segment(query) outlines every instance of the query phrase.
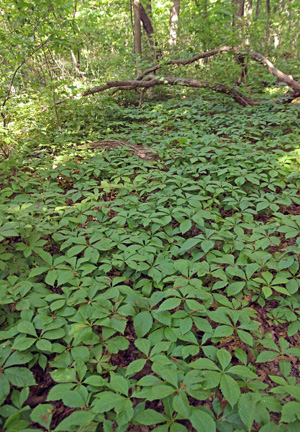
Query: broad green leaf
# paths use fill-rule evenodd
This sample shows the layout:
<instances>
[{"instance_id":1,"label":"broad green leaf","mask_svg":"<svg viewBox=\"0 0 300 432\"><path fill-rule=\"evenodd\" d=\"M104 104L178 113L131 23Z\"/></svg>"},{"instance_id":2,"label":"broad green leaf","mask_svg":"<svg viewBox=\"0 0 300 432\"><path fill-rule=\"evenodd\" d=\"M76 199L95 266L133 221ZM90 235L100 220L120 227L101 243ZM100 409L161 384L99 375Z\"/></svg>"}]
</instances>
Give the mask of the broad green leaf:
<instances>
[{"instance_id":1,"label":"broad green leaf","mask_svg":"<svg viewBox=\"0 0 300 432\"><path fill-rule=\"evenodd\" d=\"M194 408L191 415L189 419L192 425L196 430L198 432L216 432L216 424L211 416L205 412L199 409L195 408Z\"/></svg>"},{"instance_id":2,"label":"broad green leaf","mask_svg":"<svg viewBox=\"0 0 300 432\"><path fill-rule=\"evenodd\" d=\"M38 404L32 411L30 415L31 420L39 424L43 427L47 429L47 430L50 429L50 425L52 417L53 407L53 405L49 404Z\"/></svg>"},{"instance_id":3,"label":"broad green leaf","mask_svg":"<svg viewBox=\"0 0 300 432\"><path fill-rule=\"evenodd\" d=\"M63 384L58 384L51 388L49 394L48 392L47 401L54 401L62 399L63 394L74 387L75 383L67 383Z\"/></svg>"},{"instance_id":4,"label":"broad green leaf","mask_svg":"<svg viewBox=\"0 0 300 432\"><path fill-rule=\"evenodd\" d=\"M193 369L198 369L202 370L206 369L211 370L220 371L219 367L212 361L210 359L204 358L199 358L199 359L191 363L190 362L190 367L195 368Z\"/></svg>"},{"instance_id":5,"label":"broad green leaf","mask_svg":"<svg viewBox=\"0 0 300 432\"><path fill-rule=\"evenodd\" d=\"M246 427L248 432L250 432L252 427L253 422L255 418L255 415L257 411L257 403L258 405L260 398L260 394L246 393L240 396L238 406L238 411L242 421Z\"/></svg>"},{"instance_id":6,"label":"broad green leaf","mask_svg":"<svg viewBox=\"0 0 300 432\"><path fill-rule=\"evenodd\" d=\"M103 392L96 394L96 399L93 401L92 406L92 411L95 413L102 413L107 412L114 408L116 403L121 401L124 400L124 397L120 395L110 391L103 391Z\"/></svg>"},{"instance_id":7,"label":"broad green leaf","mask_svg":"<svg viewBox=\"0 0 300 432\"><path fill-rule=\"evenodd\" d=\"M262 351L258 356L256 360L256 363L263 363L268 362L274 360L277 356L278 358L279 352L269 351Z\"/></svg>"},{"instance_id":8,"label":"broad green leaf","mask_svg":"<svg viewBox=\"0 0 300 432\"><path fill-rule=\"evenodd\" d=\"M251 379L255 379L259 377L246 366L238 365L235 366L232 366L231 368L227 370L227 373L232 373L241 377Z\"/></svg>"},{"instance_id":9,"label":"broad green leaf","mask_svg":"<svg viewBox=\"0 0 300 432\"><path fill-rule=\"evenodd\" d=\"M81 408L85 406L85 402L83 398L79 392L75 390L68 390L63 393L61 398L64 404L65 405L72 408Z\"/></svg>"},{"instance_id":10,"label":"broad green leaf","mask_svg":"<svg viewBox=\"0 0 300 432\"><path fill-rule=\"evenodd\" d=\"M146 363L146 360L144 359L138 359L136 360L135 360L129 364L126 370L126 376L134 375L139 372L143 369Z\"/></svg>"},{"instance_id":11,"label":"broad green leaf","mask_svg":"<svg viewBox=\"0 0 300 432\"><path fill-rule=\"evenodd\" d=\"M137 348L144 354L147 356L148 356L150 349L150 345L151 347L150 341L148 339L138 338L140 339L136 339L134 343Z\"/></svg>"},{"instance_id":12,"label":"broad green leaf","mask_svg":"<svg viewBox=\"0 0 300 432\"><path fill-rule=\"evenodd\" d=\"M119 375L112 373L111 372L111 376L109 386L110 389L118 393L125 394L123 395L128 396L129 385L129 381L123 377Z\"/></svg>"},{"instance_id":13,"label":"broad green leaf","mask_svg":"<svg viewBox=\"0 0 300 432\"><path fill-rule=\"evenodd\" d=\"M285 403L282 408L281 422L290 423L300 419L300 402L291 401L286 403Z\"/></svg>"},{"instance_id":14,"label":"broad green leaf","mask_svg":"<svg viewBox=\"0 0 300 432\"><path fill-rule=\"evenodd\" d=\"M181 248L179 252L181 254L183 254L191 249L196 245L200 243L201 243L201 238L190 238L184 242L181 246Z\"/></svg>"},{"instance_id":15,"label":"broad green leaf","mask_svg":"<svg viewBox=\"0 0 300 432\"><path fill-rule=\"evenodd\" d=\"M21 367L13 367L5 369L5 375L12 385L19 387L24 387L36 385L36 383L33 374L29 369Z\"/></svg>"},{"instance_id":16,"label":"broad green leaf","mask_svg":"<svg viewBox=\"0 0 300 432\"><path fill-rule=\"evenodd\" d=\"M149 332L153 324L153 319L151 313L147 311L143 311L134 317L134 327L137 337L141 338Z\"/></svg>"},{"instance_id":17,"label":"broad green leaf","mask_svg":"<svg viewBox=\"0 0 300 432\"><path fill-rule=\"evenodd\" d=\"M91 423L94 418L94 414L90 412L86 411L76 411L72 413L57 426L54 430L54 432L60 432L58 431L64 432L72 430L78 430L78 426L87 426ZM73 428L77 426L77 429Z\"/></svg>"},{"instance_id":18,"label":"broad green leaf","mask_svg":"<svg viewBox=\"0 0 300 432\"><path fill-rule=\"evenodd\" d=\"M32 322L28 321L21 321L18 325L18 331L21 333L25 333L35 337L37 337L36 331Z\"/></svg>"},{"instance_id":19,"label":"broad green leaf","mask_svg":"<svg viewBox=\"0 0 300 432\"><path fill-rule=\"evenodd\" d=\"M0 376L0 404L2 405L8 395L10 391L10 387L9 382L5 375L2 373Z\"/></svg>"},{"instance_id":20,"label":"broad green leaf","mask_svg":"<svg viewBox=\"0 0 300 432\"><path fill-rule=\"evenodd\" d=\"M173 403L173 407L175 411L185 418L189 419L191 412L191 407L188 400L187 396L185 392L181 391L181 392L174 396Z\"/></svg>"},{"instance_id":21,"label":"broad green leaf","mask_svg":"<svg viewBox=\"0 0 300 432\"><path fill-rule=\"evenodd\" d=\"M233 378L226 374L221 376L220 387L223 395L232 407L236 404L240 396L240 389L237 383Z\"/></svg>"},{"instance_id":22,"label":"broad green leaf","mask_svg":"<svg viewBox=\"0 0 300 432\"><path fill-rule=\"evenodd\" d=\"M45 339L39 339L36 344L36 348L41 351L47 351L51 352L52 350L52 343Z\"/></svg>"},{"instance_id":23,"label":"broad green leaf","mask_svg":"<svg viewBox=\"0 0 300 432\"><path fill-rule=\"evenodd\" d=\"M237 332L239 338L245 343L250 346L253 346L254 340L253 342L253 338L250 333L238 329Z\"/></svg>"},{"instance_id":24,"label":"broad green leaf","mask_svg":"<svg viewBox=\"0 0 300 432\"><path fill-rule=\"evenodd\" d=\"M146 409L135 417L134 419L140 424L145 425L154 425L165 422L169 419L164 415L152 409Z\"/></svg>"},{"instance_id":25,"label":"broad green leaf","mask_svg":"<svg viewBox=\"0 0 300 432\"><path fill-rule=\"evenodd\" d=\"M184 234L188 231L189 231L192 226L192 224L191 220L187 219L185 220L184 221L180 223L180 231L183 235Z\"/></svg>"},{"instance_id":26,"label":"broad green leaf","mask_svg":"<svg viewBox=\"0 0 300 432\"><path fill-rule=\"evenodd\" d=\"M31 338L21 337L15 340L13 345L12 348L19 351L25 351L29 348L35 343L37 339Z\"/></svg>"},{"instance_id":27,"label":"broad green leaf","mask_svg":"<svg viewBox=\"0 0 300 432\"><path fill-rule=\"evenodd\" d=\"M210 240L205 240L201 242L201 247L204 253L206 253L214 247L215 242Z\"/></svg>"},{"instance_id":28,"label":"broad green leaf","mask_svg":"<svg viewBox=\"0 0 300 432\"><path fill-rule=\"evenodd\" d=\"M158 310L159 312L164 311L166 311L174 309L178 307L181 303L181 299L177 298L170 298L166 300L159 306Z\"/></svg>"},{"instance_id":29,"label":"broad green leaf","mask_svg":"<svg viewBox=\"0 0 300 432\"><path fill-rule=\"evenodd\" d=\"M156 400L162 399L174 393L175 392L175 388L164 384L157 384L151 388L151 392L149 396L148 395L147 400L151 401Z\"/></svg>"},{"instance_id":30,"label":"broad green leaf","mask_svg":"<svg viewBox=\"0 0 300 432\"><path fill-rule=\"evenodd\" d=\"M67 250L66 255L66 256L70 258L71 257L75 256L81 253L86 247L86 245L77 245Z\"/></svg>"},{"instance_id":31,"label":"broad green leaf","mask_svg":"<svg viewBox=\"0 0 300 432\"><path fill-rule=\"evenodd\" d=\"M218 349L217 356L222 369L225 370L226 368L230 363L232 357L229 352L223 349L220 349L219 351Z\"/></svg>"}]
</instances>

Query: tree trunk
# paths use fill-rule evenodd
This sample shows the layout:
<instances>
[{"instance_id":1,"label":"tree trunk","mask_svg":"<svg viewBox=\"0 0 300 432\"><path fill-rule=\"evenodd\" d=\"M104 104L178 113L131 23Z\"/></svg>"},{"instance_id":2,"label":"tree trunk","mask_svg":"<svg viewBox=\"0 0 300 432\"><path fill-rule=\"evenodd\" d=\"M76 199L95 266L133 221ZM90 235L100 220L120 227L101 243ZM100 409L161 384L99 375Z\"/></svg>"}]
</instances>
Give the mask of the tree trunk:
<instances>
[{"instance_id":1,"label":"tree trunk","mask_svg":"<svg viewBox=\"0 0 300 432\"><path fill-rule=\"evenodd\" d=\"M134 51L137 56L140 56L142 52L141 39L141 20L140 11L141 7L140 0L133 0L134 14Z\"/></svg>"},{"instance_id":2,"label":"tree trunk","mask_svg":"<svg viewBox=\"0 0 300 432\"><path fill-rule=\"evenodd\" d=\"M148 15L150 18L151 20L152 18L152 7L151 0L146 0L146 11Z\"/></svg>"},{"instance_id":3,"label":"tree trunk","mask_svg":"<svg viewBox=\"0 0 300 432\"><path fill-rule=\"evenodd\" d=\"M155 59L162 57L162 55L161 51L158 47L158 45L156 41L155 43L154 36L154 30L151 21L144 8L142 4L140 6L140 17L145 31L149 40L150 45L153 50L155 55Z\"/></svg>"},{"instance_id":4,"label":"tree trunk","mask_svg":"<svg viewBox=\"0 0 300 432\"><path fill-rule=\"evenodd\" d=\"M266 0L266 14L267 18L266 23L266 38L269 46L270 38L270 15L271 11L270 0Z\"/></svg>"},{"instance_id":5,"label":"tree trunk","mask_svg":"<svg viewBox=\"0 0 300 432\"><path fill-rule=\"evenodd\" d=\"M261 0L257 0L256 5L255 18L257 19L259 15L260 1Z\"/></svg>"},{"instance_id":6,"label":"tree trunk","mask_svg":"<svg viewBox=\"0 0 300 432\"><path fill-rule=\"evenodd\" d=\"M233 21L233 25L237 24L241 24L241 22L244 16L245 2L245 0L233 0L233 6L234 12Z\"/></svg>"},{"instance_id":7,"label":"tree trunk","mask_svg":"<svg viewBox=\"0 0 300 432\"><path fill-rule=\"evenodd\" d=\"M174 46L177 42L178 24L180 12L180 0L171 0L173 1L173 5L170 10L169 32L169 44Z\"/></svg>"}]
</instances>

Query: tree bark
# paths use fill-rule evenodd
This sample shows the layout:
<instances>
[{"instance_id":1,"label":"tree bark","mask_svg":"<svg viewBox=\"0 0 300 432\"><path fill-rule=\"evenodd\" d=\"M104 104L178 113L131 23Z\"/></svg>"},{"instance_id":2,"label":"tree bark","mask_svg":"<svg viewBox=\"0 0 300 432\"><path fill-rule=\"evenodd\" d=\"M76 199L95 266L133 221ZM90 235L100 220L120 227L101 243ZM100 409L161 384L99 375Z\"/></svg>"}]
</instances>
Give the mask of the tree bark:
<instances>
[{"instance_id":1,"label":"tree bark","mask_svg":"<svg viewBox=\"0 0 300 432\"><path fill-rule=\"evenodd\" d=\"M170 10L169 32L169 43L172 47L173 44L173 46L177 44L178 28L178 24L180 12L180 0L171 0L173 1L173 5Z\"/></svg>"},{"instance_id":2,"label":"tree bark","mask_svg":"<svg viewBox=\"0 0 300 432\"><path fill-rule=\"evenodd\" d=\"M137 56L140 56L142 52L141 39L141 18L140 13L141 7L140 0L133 0L134 14L134 51Z\"/></svg>"},{"instance_id":3,"label":"tree bark","mask_svg":"<svg viewBox=\"0 0 300 432\"><path fill-rule=\"evenodd\" d=\"M270 0L266 0L266 17L267 15L266 24L266 39L269 46L270 38L270 15L271 13Z\"/></svg>"},{"instance_id":4,"label":"tree bark","mask_svg":"<svg viewBox=\"0 0 300 432\"><path fill-rule=\"evenodd\" d=\"M162 57L162 53L154 37L154 29L152 25L151 21L145 9L141 3L140 8L140 17L145 31L149 40L150 45L154 52L156 60L161 57Z\"/></svg>"},{"instance_id":5,"label":"tree bark","mask_svg":"<svg viewBox=\"0 0 300 432\"><path fill-rule=\"evenodd\" d=\"M237 24L241 24L242 20L244 16L245 2L245 0L233 0L233 6L234 12L233 21L233 25Z\"/></svg>"}]
</instances>

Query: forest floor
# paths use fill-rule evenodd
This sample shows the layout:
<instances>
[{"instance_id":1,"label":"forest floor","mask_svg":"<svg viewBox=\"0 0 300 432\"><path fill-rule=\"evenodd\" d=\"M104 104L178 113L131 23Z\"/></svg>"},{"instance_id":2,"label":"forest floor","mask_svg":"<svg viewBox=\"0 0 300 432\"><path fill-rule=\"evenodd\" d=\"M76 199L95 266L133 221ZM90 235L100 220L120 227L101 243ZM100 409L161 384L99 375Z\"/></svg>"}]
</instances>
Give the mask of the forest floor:
<instances>
[{"instance_id":1,"label":"forest floor","mask_svg":"<svg viewBox=\"0 0 300 432\"><path fill-rule=\"evenodd\" d=\"M191 97L143 104L142 109L100 98L63 114L63 132L58 134L53 124L42 126L43 121L16 145L9 157L1 160L0 242L0 365L0 428L4 431L95 431L220 432L256 431L269 432L295 432L300 430L300 383L299 379L300 335L299 257L300 247L300 162L298 106L265 105L242 109L222 98ZM88 144L106 139L130 142L131 147L93 148ZM156 157L146 157L133 150L141 146L152 148Z\"/></svg>"}]
</instances>

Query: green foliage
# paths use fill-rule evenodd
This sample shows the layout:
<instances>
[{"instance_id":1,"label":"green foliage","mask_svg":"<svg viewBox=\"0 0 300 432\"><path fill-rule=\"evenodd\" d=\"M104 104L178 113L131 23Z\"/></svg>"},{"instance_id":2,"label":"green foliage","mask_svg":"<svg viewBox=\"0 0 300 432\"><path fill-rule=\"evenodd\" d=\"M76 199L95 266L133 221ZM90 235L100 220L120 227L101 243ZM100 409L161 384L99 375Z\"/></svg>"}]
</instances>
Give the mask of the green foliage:
<instances>
[{"instance_id":1,"label":"green foliage","mask_svg":"<svg viewBox=\"0 0 300 432\"><path fill-rule=\"evenodd\" d=\"M98 423L106 430L126 431L137 425L155 426L156 431L185 432L193 427L195 431L251 431L254 423L264 431L275 430L286 432L297 430L300 395L297 376L294 372L300 353L293 338L300 328L299 307L299 197L297 108L263 107L241 111L232 106L230 117L221 100L211 101L199 98L177 99L156 105L148 105L141 111L134 107L110 109L105 97L98 106L99 110L107 105L107 113L90 124L90 133L100 138L116 129L118 136L156 148L159 161L141 160L121 149L93 153L68 144L53 153L54 143L39 135L41 153L31 153L37 136L28 139L22 152L1 162L0 259L1 372L0 377L1 427L4 431L27 430L33 423L49 431L96 431ZM41 379L38 371L51 374L44 400L31 409L27 402ZM66 415L55 421L55 408L57 401L65 407ZM295 132L287 132L291 124ZM151 126L152 134L144 134ZM98 111L86 105L85 109Z\"/></svg>"}]
</instances>

